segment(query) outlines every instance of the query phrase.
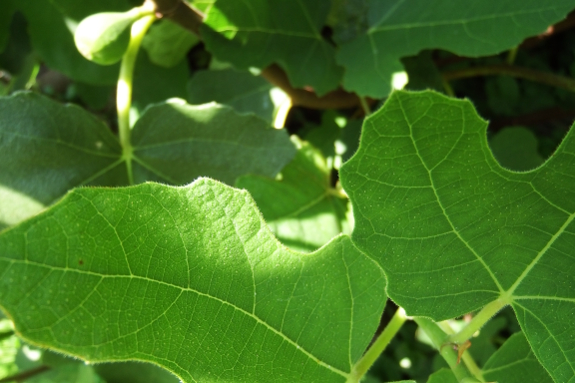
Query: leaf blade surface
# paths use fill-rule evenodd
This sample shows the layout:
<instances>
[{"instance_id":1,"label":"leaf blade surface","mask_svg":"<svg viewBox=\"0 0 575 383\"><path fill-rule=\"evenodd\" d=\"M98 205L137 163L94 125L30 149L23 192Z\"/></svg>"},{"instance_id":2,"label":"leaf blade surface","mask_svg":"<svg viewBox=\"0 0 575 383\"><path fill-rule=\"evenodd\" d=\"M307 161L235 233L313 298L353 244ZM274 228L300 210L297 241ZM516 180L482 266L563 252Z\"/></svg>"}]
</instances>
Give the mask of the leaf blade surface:
<instances>
[{"instance_id":1,"label":"leaf blade surface","mask_svg":"<svg viewBox=\"0 0 575 383\"><path fill-rule=\"evenodd\" d=\"M479 118L469 102L450 99L432 92L412 93L396 92L383 108L365 123L359 152L342 168L342 182L352 201L356 225L352 238L359 247L379 261L388 276L388 294L412 315L428 316L436 320L451 318L473 311L499 299L512 305L535 354L557 382L575 380L574 329L575 287L573 283L575 236L575 205L571 196L575 163L575 143L572 132L567 136L553 157L540 167L530 172L518 173L501 168L490 153L485 136L486 123Z\"/></svg>"},{"instance_id":2,"label":"leaf blade surface","mask_svg":"<svg viewBox=\"0 0 575 383\"><path fill-rule=\"evenodd\" d=\"M377 326L385 300L383 273L373 262L354 247L347 237L339 237L313 255L296 254L283 248L268 231L249 195L204 178L189 186L180 188L151 184L119 189L80 189L73 192L50 210L0 235L0 285L12 287L0 289L0 304L12 317L19 333L28 340L93 361L134 359L150 361L169 369L187 382L219 379L239 381L292 381L303 376L308 381L344 382L353 365L361 356Z\"/></svg>"}]
</instances>

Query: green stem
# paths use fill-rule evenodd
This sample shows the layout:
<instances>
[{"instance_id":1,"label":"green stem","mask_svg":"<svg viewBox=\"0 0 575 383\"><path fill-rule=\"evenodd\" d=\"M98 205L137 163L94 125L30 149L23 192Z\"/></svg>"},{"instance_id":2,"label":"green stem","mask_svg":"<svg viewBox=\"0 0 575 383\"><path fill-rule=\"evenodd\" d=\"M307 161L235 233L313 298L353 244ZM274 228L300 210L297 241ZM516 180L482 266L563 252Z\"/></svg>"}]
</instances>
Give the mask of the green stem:
<instances>
[{"instance_id":1,"label":"green stem","mask_svg":"<svg viewBox=\"0 0 575 383\"><path fill-rule=\"evenodd\" d=\"M518 51L519 46L518 48L518 46L508 51L508 56L507 54L506 60L507 64L512 65L515 61Z\"/></svg>"},{"instance_id":2,"label":"green stem","mask_svg":"<svg viewBox=\"0 0 575 383\"><path fill-rule=\"evenodd\" d=\"M451 347L445 346L449 338L449 337L436 323L429 319L421 317L414 317L415 321L431 340L434 346L440 353L449 366L459 382L481 382L474 378L463 364L458 364L458 355Z\"/></svg>"},{"instance_id":3,"label":"green stem","mask_svg":"<svg viewBox=\"0 0 575 383\"><path fill-rule=\"evenodd\" d=\"M131 167L132 153L132 148L130 138L130 131L131 127L130 120L130 111L132 98L133 82L133 75L135 63L140 46L144 36L155 19L155 15L147 15L134 22L131 29L131 36L128 48L122 59L117 88L117 103L118 125L120 141L123 151L123 156L126 161L130 184L133 184Z\"/></svg>"},{"instance_id":4,"label":"green stem","mask_svg":"<svg viewBox=\"0 0 575 383\"><path fill-rule=\"evenodd\" d=\"M518 78L522 78L528 80L564 89L571 91L575 91L575 79L546 72L505 64L492 65L466 68L442 73L443 78L447 81L458 79L489 75L506 75Z\"/></svg>"},{"instance_id":5,"label":"green stem","mask_svg":"<svg viewBox=\"0 0 575 383\"><path fill-rule=\"evenodd\" d=\"M360 104L363 110L365 115L367 116L371 114L371 110L367 101L365 97L359 97Z\"/></svg>"},{"instance_id":6,"label":"green stem","mask_svg":"<svg viewBox=\"0 0 575 383\"><path fill-rule=\"evenodd\" d=\"M350 377L347 382L352 383L359 382L359 379L364 376L385 349L390 342L397 333L407 319L404 308L399 307L389 323L371 346L357 363L353 367Z\"/></svg>"},{"instance_id":7,"label":"green stem","mask_svg":"<svg viewBox=\"0 0 575 383\"><path fill-rule=\"evenodd\" d=\"M476 363L469 351L470 350L466 350L461 356L461 358L465 364L471 374L477 379L482 382L484 382L483 373L482 371ZM446 334L450 335L454 334L454 331L447 321L437 323L443 330Z\"/></svg>"},{"instance_id":8,"label":"green stem","mask_svg":"<svg viewBox=\"0 0 575 383\"><path fill-rule=\"evenodd\" d=\"M480 312L476 314L473 318L462 330L455 334L451 336L448 341L452 343L458 344L462 344L469 339L478 331L498 312L509 303L504 299L497 299L484 307Z\"/></svg>"}]
</instances>

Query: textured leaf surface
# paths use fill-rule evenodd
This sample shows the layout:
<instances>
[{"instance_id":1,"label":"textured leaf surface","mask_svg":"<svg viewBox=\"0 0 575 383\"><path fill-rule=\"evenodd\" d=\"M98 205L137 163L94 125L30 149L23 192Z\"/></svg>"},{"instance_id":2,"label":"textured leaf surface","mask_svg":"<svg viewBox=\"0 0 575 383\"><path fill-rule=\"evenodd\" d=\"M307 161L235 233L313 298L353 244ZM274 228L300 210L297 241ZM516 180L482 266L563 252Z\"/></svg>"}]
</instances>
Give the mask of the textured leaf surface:
<instances>
[{"instance_id":1,"label":"textured leaf surface","mask_svg":"<svg viewBox=\"0 0 575 383\"><path fill-rule=\"evenodd\" d=\"M78 189L46 212L0 235L0 305L12 318L19 334L32 342L94 361L133 359L154 362L179 375L184 381L291 382L298 380L318 382L345 382L353 363L360 358L378 325L385 300L383 272L373 261L357 250L348 237L339 237L312 255L293 253L277 242L266 226L249 194L208 179L201 179L186 187L173 187L150 183L121 189Z\"/></svg>"},{"instance_id":2,"label":"textured leaf surface","mask_svg":"<svg viewBox=\"0 0 575 383\"><path fill-rule=\"evenodd\" d=\"M74 187L88 185L120 186L129 184L131 176L137 183L152 180L180 184L189 183L199 176L208 176L232 183L240 175L251 173L273 176L293 157L295 149L284 131L272 130L265 122L254 117L240 116L229 108L217 106L190 107L182 102L161 104L148 109L133 129L135 156L131 175L129 175L119 142L106 126L91 114L74 105L65 106L33 93L21 93L0 99L0 161L3 165L0 174L0 228L14 224L36 213Z\"/></svg>"},{"instance_id":3,"label":"textured leaf surface","mask_svg":"<svg viewBox=\"0 0 575 383\"><path fill-rule=\"evenodd\" d=\"M388 277L388 294L411 315L429 316L436 320L451 318L476 310L498 299L511 304L535 354L557 382L575 382L575 222L575 171L575 137L570 132L550 160L534 171L517 173L501 168L492 156L486 141L486 123L479 118L469 102L450 99L432 92L414 93L397 92L393 94L383 108L366 120L358 153L342 168L342 183L352 202L355 221L353 240L363 250L379 262Z\"/></svg>"},{"instance_id":4,"label":"textured leaf surface","mask_svg":"<svg viewBox=\"0 0 575 383\"><path fill-rule=\"evenodd\" d=\"M337 88L344 70L335 63L335 48L322 37L321 32L330 8L330 1L324 0L309 1L259 0L244 1L230 0L219 0L208 10L202 35L208 49L220 60L229 62L239 69L246 69L253 67L263 68L275 62L285 69L292 84L297 87L312 86L320 95Z\"/></svg>"},{"instance_id":5,"label":"textured leaf surface","mask_svg":"<svg viewBox=\"0 0 575 383\"><path fill-rule=\"evenodd\" d=\"M533 353L523 333L516 333L509 338L497 352L493 354L486 364L483 369L484 378L488 381L494 381L508 383L522 383L527 382L552 383L553 381L547 372L541 365Z\"/></svg>"},{"instance_id":6,"label":"textured leaf surface","mask_svg":"<svg viewBox=\"0 0 575 383\"><path fill-rule=\"evenodd\" d=\"M489 0L469 2L464 1L424 0L393 0L389 1L366 1L367 5L363 17L355 15L365 26L365 31L352 41L342 44L337 57L339 64L345 66L344 87L360 94L379 98L389 95L392 73L403 70L399 59L404 56L413 55L426 48L440 48L462 55L474 57L498 53L516 46L525 38L545 31L548 26L564 18L575 6L575 0L540 1L536 0L507 1Z\"/></svg>"},{"instance_id":7,"label":"textured leaf surface","mask_svg":"<svg viewBox=\"0 0 575 383\"><path fill-rule=\"evenodd\" d=\"M330 170L327 166L325 159L318 150L306 143L296 142L299 147L295 159L282 170L280 180L251 175L240 177L236 183L237 187L248 190L255 200L271 230L280 241L292 249L302 251L313 251L320 247L339 234L349 232L349 224L346 219L347 199L339 194L330 184Z\"/></svg>"},{"instance_id":8,"label":"textured leaf surface","mask_svg":"<svg viewBox=\"0 0 575 383\"><path fill-rule=\"evenodd\" d=\"M271 122L273 118L275 107L270 92L272 85L267 81L261 77L253 75L246 71L238 71L231 69L224 70L208 70L196 71L193 75L188 84L188 102L192 104L201 104L209 102L216 102L230 106L239 112L247 113L251 112L264 119Z\"/></svg>"}]
</instances>

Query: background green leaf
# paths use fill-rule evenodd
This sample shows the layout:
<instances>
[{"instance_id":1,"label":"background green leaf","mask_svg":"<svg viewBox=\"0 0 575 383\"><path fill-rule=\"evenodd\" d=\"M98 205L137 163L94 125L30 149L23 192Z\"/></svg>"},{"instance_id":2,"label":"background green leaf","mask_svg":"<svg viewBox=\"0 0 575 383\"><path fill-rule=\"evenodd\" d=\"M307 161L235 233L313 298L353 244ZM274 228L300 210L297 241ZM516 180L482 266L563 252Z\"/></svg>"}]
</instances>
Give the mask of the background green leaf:
<instances>
[{"instance_id":1,"label":"background green leaf","mask_svg":"<svg viewBox=\"0 0 575 383\"><path fill-rule=\"evenodd\" d=\"M495 381L509 383L538 382L543 383L552 383L553 381L547 372L541 365L533 353L523 333L516 333L511 336L503 345L500 349L495 352L487 362L483 369L484 378L488 381Z\"/></svg>"},{"instance_id":2,"label":"background green leaf","mask_svg":"<svg viewBox=\"0 0 575 383\"><path fill-rule=\"evenodd\" d=\"M184 59L190 48L199 42L199 38L187 30L177 24L168 20L161 20L152 26L142 41L142 46L147 52L152 63L159 66L170 68L176 65Z\"/></svg>"},{"instance_id":3,"label":"background green leaf","mask_svg":"<svg viewBox=\"0 0 575 383\"><path fill-rule=\"evenodd\" d=\"M519 322L537 357L557 382L575 381L575 334L575 295L573 251L575 247L575 200L574 191L575 141L573 133L569 133L551 160L532 172L518 173L501 168L492 155L486 140L486 123L478 117L470 102L451 99L433 92L412 93L394 92L381 110L366 119L358 153L341 169L342 183L353 204L355 227L352 238L359 247L378 261L388 277L388 294L411 315L427 316L437 320L452 318L480 308L498 299L511 302Z\"/></svg>"},{"instance_id":4,"label":"background green leaf","mask_svg":"<svg viewBox=\"0 0 575 383\"><path fill-rule=\"evenodd\" d=\"M239 115L230 108L213 104L194 106L188 105L182 99L150 106L134 126L132 137L135 158L134 177L136 181L155 180L177 184L187 183L200 176L209 176L232 185L238 176L250 173L273 176L282 169L285 164L293 158L295 150L285 131L275 130L264 121L252 115Z\"/></svg>"},{"instance_id":5,"label":"background green leaf","mask_svg":"<svg viewBox=\"0 0 575 383\"><path fill-rule=\"evenodd\" d=\"M439 370L430 375L429 379L428 379L427 383L459 383L457 379L453 373L450 369L443 368Z\"/></svg>"},{"instance_id":6,"label":"background green leaf","mask_svg":"<svg viewBox=\"0 0 575 383\"><path fill-rule=\"evenodd\" d=\"M28 28L34 50L48 66L61 72L73 79L82 82L95 85L108 85L115 84L118 75L119 65L109 66L101 66L87 60L78 52L73 39L73 33L77 24L81 21L81 18L90 14L85 12L97 9L106 10L106 4L98 4L102 2L94 1L82 2L83 11L78 2L62 1L57 4L49 0L9 0L14 2L15 6L24 14L29 24ZM115 8L121 4L126 5L122 0ZM69 10L71 13L62 13Z\"/></svg>"},{"instance_id":7,"label":"background green leaf","mask_svg":"<svg viewBox=\"0 0 575 383\"><path fill-rule=\"evenodd\" d=\"M335 63L335 48L321 36L321 30L326 20L331 3L327 0L306 1L256 0L245 2L233 0L218 0L207 12L205 22L202 29L202 36L206 46L218 59L232 63L237 69L247 69L251 67L264 68L273 63L279 64L286 72L292 84L296 87L310 86L320 95L337 88L343 74L343 69Z\"/></svg>"},{"instance_id":8,"label":"background green leaf","mask_svg":"<svg viewBox=\"0 0 575 383\"><path fill-rule=\"evenodd\" d=\"M327 166L326 161L319 151L307 143L295 141L298 151L294 160L285 167L280 174L281 178L277 180L260 176L249 175L240 177L236 182L236 186L247 190L253 196L267 223L271 230L282 243L295 250L302 251L312 251L322 246L334 237L341 233L349 233L351 229L347 220L348 200L337 190L331 184L331 171Z\"/></svg>"},{"instance_id":9,"label":"background green leaf","mask_svg":"<svg viewBox=\"0 0 575 383\"><path fill-rule=\"evenodd\" d=\"M544 160L537 150L538 142L536 137L533 132L523 127L506 127L493 136L489 141L489 145L495 158L502 166L511 170L522 171L532 170L542 164Z\"/></svg>"},{"instance_id":10,"label":"background green leaf","mask_svg":"<svg viewBox=\"0 0 575 383\"><path fill-rule=\"evenodd\" d=\"M74 105L65 106L34 93L19 93L0 99L0 162L4 164L0 177L0 229L18 222L36 213L74 187L89 185L120 186L130 184L125 160L118 140L105 125L90 113ZM263 121L253 116L240 116L230 108L214 105L192 107L181 100L149 107L133 129L132 141L134 150L133 177L136 183L152 180L177 184L189 183L199 176L208 176L233 184L238 176L250 173L273 177L295 155L295 149L284 131L274 130Z\"/></svg>"},{"instance_id":11,"label":"background green leaf","mask_svg":"<svg viewBox=\"0 0 575 383\"><path fill-rule=\"evenodd\" d=\"M273 86L263 78L253 75L247 71L239 71L232 69L226 69L222 70L206 70L196 71L188 83L188 95L187 99L190 104L201 104L211 102L216 102L230 106L239 112L248 113L253 113L269 122L273 121L275 106L270 93Z\"/></svg>"},{"instance_id":12,"label":"background green leaf","mask_svg":"<svg viewBox=\"0 0 575 383\"><path fill-rule=\"evenodd\" d=\"M391 89L392 73L403 70L399 58L416 54L423 49L434 48L444 49L460 55L476 57L498 53L516 46L527 37L541 33L550 25L564 18L575 5L574 0L558 0L550 2L542 2L538 0L518 0L510 1L486 0L472 3L437 0L394 0L390 1L367 1L367 6L360 8L366 13L354 16L367 23L364 33L355 33L358 37L348 42L340 41L341 47L337 55L337 62L345 67L343 83L346 89L371 97L386 97Z\"/></svg>"},{"instance_id":13,"label":"background green leaf","mask_svg":"<svg viewBox=\"0 0 575 383\"><path fill-rule=\"evenodd\" d=\"M112 189L85 188L76 190L46 212L0 235L0 304L11 316L19 334L30 341L95 362L102 361L138 360L154 362L174 372L186 382L202 381L214 379L253 382L292 382L297 379L318 382L345 382L353 365L362 355L378 325L385 300L383 272L375 263L355 248L347 237L339 237L311 256L290 252L273 238L249 194L208 179L201 179L186 187L172 187L150 183L128 188Z\"/></svg>"}]
</instances>

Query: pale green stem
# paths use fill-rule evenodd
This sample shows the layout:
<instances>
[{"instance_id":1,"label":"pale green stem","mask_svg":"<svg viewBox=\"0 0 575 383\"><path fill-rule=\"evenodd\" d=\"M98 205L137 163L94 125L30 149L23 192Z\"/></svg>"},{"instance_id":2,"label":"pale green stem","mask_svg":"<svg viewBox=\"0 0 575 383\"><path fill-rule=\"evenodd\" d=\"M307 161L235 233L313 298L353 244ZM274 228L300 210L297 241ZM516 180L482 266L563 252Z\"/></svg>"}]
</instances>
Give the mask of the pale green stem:
<instances>
[{"instance_id":1,"label":"pale green stem","mask_svg":"<svg viewBox=\"0 0 575 383\"><path fill-rule=\"evenodd\" d=\"M464 365L458 363L458 355L450 346L446 346L449 336L440 328L438 324L429 319L421 317L415 317L414 320L422 331L424 331L431 340L434 346L440 353L451 369L458 381L462 383L467 382L479 383L480 381L473 377Z\"/></svg>"},{"instance_id":2,"label":"pale green stem","mask_svg":"<svg viewBox=\"0 0 575 383\"><path fill-rule=\"evenodd\" d=\"M133 80L133 75L135 63L140 46L144 36L155 19L155 15L146 15L134 22L131 28L131 36L129 45L122 59L119 77L117 87L117 103L118 125L120 141L123 151L123 156L126 161L130 184L133 184L131 164L132 156L132 148L130 138L130 131L131 127L130 120L130 111L132 98Z\"/></svg>"},{"instance_id":3,"label":"pale green stem","mask_svg":"<svg viewBox=\"0 0 575 383\"><path fill-rule=\"evenodd\" d=\"M449 342L457 344L462 344L468 340L478 331L498 312L509 303L507 300L500 298L488 304L478 313L471 320L463 329L449 338Z\"/></svg>"},{"instance_id":4,"label":"pale green stem","mask_svg":"<svg viewBox=\"0 0 575 383\"><path fill-rule=\"evenodd\" d=\"M507 64L512 65L514 62L516 58L518 51L519 46L518 48L518 46L508 51L508 54L506 60Z\"/></svg>"},{"instance_id":5,"label":"pale green stem","mask_svg":"<svg viewBox=\"0 0 575 383\"><path fill-rule=\"evenodd\" d=\"M359 97L360 103L363 110L366 116L370 115L371 114L371 110L367 101L364 97Z\"/></svg>"},{"instance_id":6,"label":"pale green stem","mask_svg":"<svg viewBox=\"0 0 575 383\"><path fill-rule=\"evenodd\" d=\"M292 106L292 100L288 97L286 97L286 98L280 105L276 113L273 124L274 128L279 129L280 129L284 128L287 117L290 110Z\"/></svg>"},{"instance_id":7,"label":"pale green stem","mask_svg":"<svg viewBox=\"0 0 575 383\"><path fill-rule=\"evenodd\" d=\"M404 309L400 307L396 312L381 334L378 337L375 341L358 362L353 367L350 377L346 383L352 383L359 382L360 378L364 376L379 357L407 319Z\"/></svg>"},{"instance_id":8,"label":"pale green stem","mask_svg":"<svg viewBox=\"0 0 575 383\"><path fill-rule=\"evenodd\" d=\"M445 93L449 96L451 97L455 97L455 93L449 82L449 81L444 78L442 80L442 84L444 88Z\"/></svg>"},{"instance_id":9,"label":"pale green stem","mask_svg":"<svg viewBox=\"0 0 575 383\"><path fill-rule=\"evenodd\" d=\"M470 373L477 379L482 382L485 382L482 371L476 363L468 349L462 354L461 358L467 367ZM451 335L455 333L452 328L447 321L444 321L437 324L444 330L445 334Z\"/></svg>"}]
</instances>

